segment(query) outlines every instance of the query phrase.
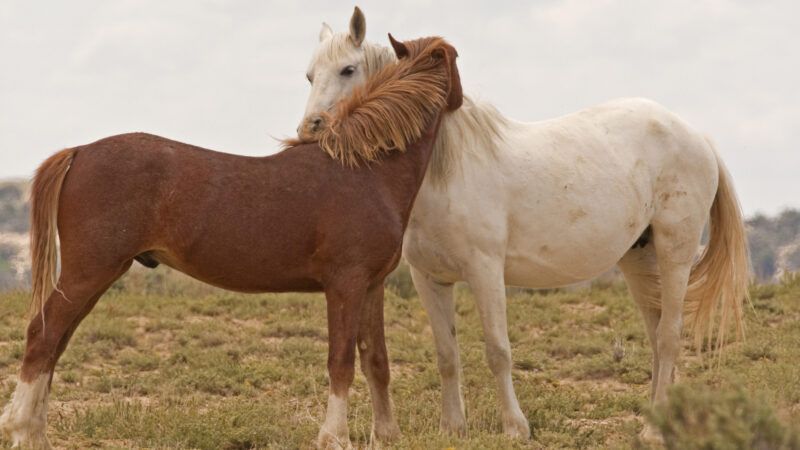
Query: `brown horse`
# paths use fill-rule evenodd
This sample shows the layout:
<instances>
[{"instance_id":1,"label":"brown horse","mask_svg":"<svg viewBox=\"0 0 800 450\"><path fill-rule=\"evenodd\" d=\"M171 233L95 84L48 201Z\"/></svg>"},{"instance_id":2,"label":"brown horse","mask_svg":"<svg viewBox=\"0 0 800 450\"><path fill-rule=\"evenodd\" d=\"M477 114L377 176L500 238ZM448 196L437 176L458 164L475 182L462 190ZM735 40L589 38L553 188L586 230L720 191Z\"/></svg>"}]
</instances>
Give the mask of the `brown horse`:
<instances>
[{"instance_id":1,"label":"brown horse","mask_svg":"<svg viewBox=\"0 0 800 450\"><path fill-rule=\"evenodd\" d=\"M327 298L330 392L327 414L317 440L321 447L349 445L346 410L348 391L354 376L355 347L358 342L362 369L369 383L373 407L373 435L386 440L399 432L391 411L388 389L389 371L383 328L384 279L399 262L403 234L417 192L423 180L442 113L459 108L462 101L455 49L438 37L402 43L392 40L400 61L375 75L328 116L330 132L319 136L320 143L298 143L273 156L256 158L219 153L143 133L123 134L57 153L40 165L32 187L33 302L25 352L16 392L0 419L0 429L16 444L49 448L46 432L47 398L55 364L81 320L88 314L106 289L136 261L152 268L162 263L212 285L243 292L324 291ZM56 283L56 233L61 241L61 273Z\"/></svg>"}]
</instances>

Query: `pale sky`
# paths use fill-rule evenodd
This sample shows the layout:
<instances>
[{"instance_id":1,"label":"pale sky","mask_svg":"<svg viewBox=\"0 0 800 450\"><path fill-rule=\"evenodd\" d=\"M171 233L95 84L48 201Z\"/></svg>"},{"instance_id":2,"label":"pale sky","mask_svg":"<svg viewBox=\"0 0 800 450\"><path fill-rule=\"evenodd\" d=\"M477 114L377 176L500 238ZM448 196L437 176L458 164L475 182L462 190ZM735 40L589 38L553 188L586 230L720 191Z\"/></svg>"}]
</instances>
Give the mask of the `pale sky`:
<instances>
[{"instance_id":1,"label":"pale sky","mask_svg":"<svg viewBox=\"0 0 800 450\"><path fill-rule=\"evenodd\" d=\"M656 2L613 0L486 2L427 0L359 1L367 19L367 40L386 44L386 31L403 40L433 34L446 37L460 51L459 66L466 93L494 103L507 117L529 121L547 119L618 97L645 96L660 102L714 139L731 172L746 213L776 213L788 205L800 208L800 1L675 0ZM110 0L32 1L0 0L0 178L28 177L42 160L58 149L87 143L109 135L132 131L146 131L212 149L247 155L266 155L279 150L274 137L292 136L303 111L309 88L304 75L323 20L339 31L346 28L354 4L316 1Z\"/></svg>"}]
</instances>

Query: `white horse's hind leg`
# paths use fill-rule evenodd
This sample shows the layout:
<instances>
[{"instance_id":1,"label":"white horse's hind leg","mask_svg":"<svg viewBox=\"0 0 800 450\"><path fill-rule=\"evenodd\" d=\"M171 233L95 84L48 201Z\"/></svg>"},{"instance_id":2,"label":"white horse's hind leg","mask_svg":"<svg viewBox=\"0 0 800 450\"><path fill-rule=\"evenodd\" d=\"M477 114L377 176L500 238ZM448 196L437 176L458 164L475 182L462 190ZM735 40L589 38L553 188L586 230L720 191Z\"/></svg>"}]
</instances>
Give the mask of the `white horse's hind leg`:
<instances>
[{"instance_id":1,"label":"white horse's hind leg","mask_svg":"<svg viewBox=\"0 0 800 450\"><path fill-rule=\"evenodd\" d=\"M511 374L512 364L510 343L508 339L505 288L502 263L498 263L487 258L475 258L467 280L471 287L475 296L483 327L488 364L496 379L498 387L498 394L501 401L503 426L505 434L514 437L526 439L530 437L530 430L528 422L521 410L514 389Z\"/></svg>"},{"instance_id":2,"label":"white horse's hind leg","mask_svg":"<svg viewBox=\"0 0 800 450\"><path fill-rule=\"evenodd\" d=\"M654 392L653 399L654 405L666 402L667 390L672 383L676 362L681 346L681 336L683 321L683 306L692 262L682 264L668 263L660 263L662 282L662 313L656 332L657 342L658 364L657 381Z\"/></svg>"},{"instance_id":3,"label":"white horse's hind leg","mask_svg":"<svg viewBox=\"0 0 800 450\"><path fill-rule=\"evenodd\" d=\"M412 266L411 271L412 280L429 317L437 351L437 359L442 385L442 413L440 427L443 432L458 434L462 436L466 435L466 421L460 386L460 373L461 369L455 327L455 307L453 295L453 284L444 284L438 283Z\"/></svg>"},{"instance_id":4,"label":"white horse's hind leg","mask_svg":"<svg viewBox=\"0 0 800 450\"><path fill-rule=\"evenodd\" d=\"M0 417L0 429L7 438L11 440L13 447L23 445L27 448L38 449L51 449L50 444L46 436L47 422L47 403L49 391L50 374L41 374L30 383L19 380L12 398Z\"/></svg>"},{"instance_id":5,"label":"white horse's hind leg","mask_svg":"<svg viewBox=\"0 0 800 450\"><path fill-rule=\"evenodd\" d=\"M655 249L652 243L648 243L645 247L632 249L628 251L618 264L625 278L627 286L643 317L648 338L650 342L653 355L651 389L651 403L653 400L658 379L659 363L656 331L661 314L660 309L653 305L651 301L660 297L659 269L657 263Z\"/></svg>"}]
</instances>

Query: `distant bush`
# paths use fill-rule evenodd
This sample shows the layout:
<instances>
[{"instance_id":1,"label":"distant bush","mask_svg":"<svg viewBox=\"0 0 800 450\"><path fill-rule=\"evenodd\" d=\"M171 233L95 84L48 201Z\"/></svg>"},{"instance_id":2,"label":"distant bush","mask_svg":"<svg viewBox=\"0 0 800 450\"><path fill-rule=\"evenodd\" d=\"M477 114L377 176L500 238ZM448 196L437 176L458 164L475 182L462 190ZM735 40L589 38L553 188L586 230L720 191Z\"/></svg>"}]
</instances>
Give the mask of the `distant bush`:
<instances>
[{"instance_id":1,"label":"distant bush","mask_svg":"<svg viewBox=\"0 0 800 450\"><path fill-rule=\"evenodd\" d=\"M649 418L662 434L666 449L694 450L707 449L726 449L789 450L800 449L800 434L797 429L785 426L777 418L773 409L763 397L740 388L726 391L683 385L677 385L671 389L667 404L650 413Z\"/></svg>"},{"instance_id":2,"label":"distant bush","mask_svg":"<svg viewBox=\"0 0 800 450\"><path fill-rule=\"evenodd\" d=\"M26 184L14 182L0 182L0 231L8 232L23 233L27 232L29 225L29 204L25 195Z\"/></svg>"},{"instance_id":3,"label":"distant bush","mask_svg":"<svg viewBox=\"0 0 800 450\"><path fill-rule=\"evenodd\" d=\"M398 266L385 280L385 287L393 292L401 298L409 299L417 295L411 278L409 264L404 260L402 260Z\"/></svg>"},{"instance_id":4,"label":"distant bush","mask_svg":"<svg viewBox=\"0 0 800 450\"><path fill-rule=\"evenodd\" d=\"M800 210L789 209L782 212L777 216L772 218L759 214L747 220L748 232L748 239L752 268L758 280L770 280L774 275L776 271L777 256L781 247L794 243L800 236ZM798 268L796 259L800 256L789 259L790 268Z\"/></svg>"}]
</instances>

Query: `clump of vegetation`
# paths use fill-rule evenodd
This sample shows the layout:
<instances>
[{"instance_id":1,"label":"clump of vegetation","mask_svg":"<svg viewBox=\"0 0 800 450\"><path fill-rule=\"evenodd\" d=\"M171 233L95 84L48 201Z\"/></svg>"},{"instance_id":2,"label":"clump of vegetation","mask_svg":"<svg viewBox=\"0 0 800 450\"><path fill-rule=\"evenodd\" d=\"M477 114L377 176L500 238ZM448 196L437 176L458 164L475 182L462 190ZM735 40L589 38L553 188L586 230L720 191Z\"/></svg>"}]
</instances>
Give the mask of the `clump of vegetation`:
<instances>
[{"instance_id":1,"label":"clump of vegetation","mask_svg":"<svg viewBox=\"0 0 800 450\"><path fill-rule=\"evenodd\" d=\"M800 449L800 434L797 429L788 428L779 421L773 408L763 395L753 393L741 388L722 391L709 389L705 386L676 385L671 391L667 404L650 413L649 418L662 434L666 449L694 450L709 449L762 449L766 450L791 449Z\"/></svg>"}]
</instances>

